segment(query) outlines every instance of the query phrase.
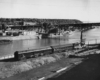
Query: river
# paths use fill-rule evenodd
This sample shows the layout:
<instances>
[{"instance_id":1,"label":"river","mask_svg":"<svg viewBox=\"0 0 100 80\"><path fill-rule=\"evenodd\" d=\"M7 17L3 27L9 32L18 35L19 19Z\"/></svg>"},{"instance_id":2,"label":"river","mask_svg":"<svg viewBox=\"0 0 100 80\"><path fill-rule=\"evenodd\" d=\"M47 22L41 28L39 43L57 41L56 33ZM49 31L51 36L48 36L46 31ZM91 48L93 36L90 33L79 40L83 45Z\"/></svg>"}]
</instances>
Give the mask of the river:
<instances>
[{"instance_id":1,"label":"river","mask_svg":"<svg viewBox=\"0 0 100 80\"><path fill-rule=\"evenodd\" d=\"M20 50L33 49L37 48L42 47L53 45L70 44L69 43L79 42L80 38L80 32L79 31L75 31L70 34L71 35L66 35L66 37L62 38L61 37L59 38L45 39L40 39L26 40L16 40L9 44L0 45L0 56L4 56L13 54L15 51ZM96 42L96 40L97 38L99 42L100 37L99 33L100 35L100 28L94 28L96 29L92 29L83 33L83 37L87 40L86 43L88 43L88 41L92 43L92 42Z\"/></svg>"}]
</instances>

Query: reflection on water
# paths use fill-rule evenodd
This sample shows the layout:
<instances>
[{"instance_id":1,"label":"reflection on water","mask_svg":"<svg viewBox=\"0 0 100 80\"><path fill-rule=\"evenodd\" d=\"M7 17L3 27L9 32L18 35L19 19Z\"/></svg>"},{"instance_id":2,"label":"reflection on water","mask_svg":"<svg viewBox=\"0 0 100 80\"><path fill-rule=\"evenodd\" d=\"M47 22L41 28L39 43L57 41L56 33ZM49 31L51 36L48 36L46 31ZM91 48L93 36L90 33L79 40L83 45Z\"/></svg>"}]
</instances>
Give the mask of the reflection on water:
<instances>
[{"instance_id":1,"label":"reflection on water","mask_svg":"<svg viewBox=\"0 0 100 80\"><path fill-rule=\"evenodd\" d=\"M45 39L40 39L26 40L13 41L11 44L1 45L0 46L0 56L9 55L14 53L15 51L20 50L32 49L42 47L53 45L70 44L68 43L71 43L78 42L80 38L80 32L78 31L73 32L71 35L68 36L67 34L66 37L60 38ZM100 32L100 29L94 29L90 30L84 33L84 38L86 38L86 40L93 39L100 39L100 34L99 36Z\"/></svg>"}]
</instances>

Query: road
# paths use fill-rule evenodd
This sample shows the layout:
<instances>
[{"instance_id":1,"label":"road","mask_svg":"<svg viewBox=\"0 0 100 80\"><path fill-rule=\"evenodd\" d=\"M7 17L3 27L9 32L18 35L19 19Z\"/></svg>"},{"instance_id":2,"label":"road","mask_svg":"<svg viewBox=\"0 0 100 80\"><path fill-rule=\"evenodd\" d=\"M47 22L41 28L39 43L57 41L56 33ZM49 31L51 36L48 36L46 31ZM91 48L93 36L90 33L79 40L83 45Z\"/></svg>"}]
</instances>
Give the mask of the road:
<instances>
[{"instance_id":1,"label":"road","mask_svg":"<svg viewBox=\"0 0 100 80\"><path fill-rule=\"evenodd\" d=\"M76 66L70 70L68 71L66 71L60 75L57 75L51 78L47 79L48 80L100 80L100 54L95 55L97 54L93 55L90 55L89 58L90 59L88 59L82 63Z\"/></svg>"}]
</instances>

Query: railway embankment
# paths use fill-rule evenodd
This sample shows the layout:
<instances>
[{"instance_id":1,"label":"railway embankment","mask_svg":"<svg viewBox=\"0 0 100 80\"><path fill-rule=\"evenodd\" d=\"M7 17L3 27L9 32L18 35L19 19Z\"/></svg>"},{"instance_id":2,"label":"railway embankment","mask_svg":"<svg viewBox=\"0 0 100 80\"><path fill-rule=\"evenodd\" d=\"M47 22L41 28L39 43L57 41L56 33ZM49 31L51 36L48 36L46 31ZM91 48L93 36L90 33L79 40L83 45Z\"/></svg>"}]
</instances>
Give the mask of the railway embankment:
<instances>
[{"instance_id":1,"label":"railway embankment","mask_svg":"<svg viewBox=\"0 0 100 80\"><path fill-rule=\"evenodd\" d=\"M41 67L39 66L45 65L50 63L55 62L63 58L68 57L68 55L72 54L74 53L70 51L68 52L59 53L50 55L43 56L36 58L32 58L24 60L19 61L7 60L1 60L0 63L0 78L6 78L12 76L16 74L30 70L34 68Z\"/></svg>"},{"instance_id":2,"label":"railway embankment","mask_svg":"<svg viewBox=\"0 0 100 80\"><path fill-rule=\"evenodd\" d=\"M0 63L0 78L3 80L16 80L14 79L19 80L27 80L27 78L31 78L31 76L33 80L34 76L36 78L43 77L43 73L44 73L46 77L48 73L49 76L48 71L53 72L54 72L58 69L59 70L60 68L74 64L75 62L79 62L83 60L85 58L83 57L91 54L99 54L100 52L98 49L93 49L91 50L87 50L87 51L76 54L75 53L76 51L75 50L71 51L62 52L54 54L53 54L42 56L35 58L25 59L20 61L6 60L1 60ZM42 68L44 71L45 72L41 71L41 69L42 65L44 67ZM36 70L37 68L37 71L34 72L34 68ZM19 79L15 79L18 77L19 75ZM33 72L30 73L31 69ZM57 64L53 66L52 64ZM46 70L49 68L51 70ZM27 73L27 75L23 74L26 73ZM79 56L76 58L74 57ZM25 76L29 75L28 76L28 77ZM54 71L49 71L52 70ZM39 69L40 71L38 71ZM37 73L37 77L36 75ZM62 63L64 64L61 64ZM50 66L47 66L48 65ZM48 67L45 67L46 66ZM23 78L24 77L26 78Z\"/></svg>"},{"instance_id":3,"label":"railway embankment","mask_svg":"<svg viewBox=\"0 0 100 80\"><path fill-rule=\"evenodd\" d=\"M54 54L52 55L48 56L50 55L44 57L40 57L35 59L31 59L15 62L0 62L0 76L1 80L36 80L40 78L46 76L44 77L48 77L52 76L53 72L55 74L57 71L58 70L66 66L68 66L72 65L77 62L79 62L84 58L68 58L67 54L66 56L62 54L63 55L59 54L55 54L54 56Z\"/></svg>"}]
</instances>

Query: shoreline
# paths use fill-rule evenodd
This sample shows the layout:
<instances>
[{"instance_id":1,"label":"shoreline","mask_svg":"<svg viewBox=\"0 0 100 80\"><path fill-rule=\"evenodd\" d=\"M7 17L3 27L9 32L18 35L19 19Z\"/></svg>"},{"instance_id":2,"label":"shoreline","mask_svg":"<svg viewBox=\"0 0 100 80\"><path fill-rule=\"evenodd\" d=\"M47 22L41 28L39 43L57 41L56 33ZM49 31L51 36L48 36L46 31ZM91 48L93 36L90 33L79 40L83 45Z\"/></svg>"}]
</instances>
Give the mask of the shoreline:
<instances>
[{"instance_id":1,"label":"shoreline","mask_svg":"<svg viewBox=\"0 0 100 80\"><path fill-rule=\"evenodd\" d=\"M33 39L37 39L37 36L34 37L34 35L29 36L31 35L24 35L26 36L21 35L19 36L10 36L0 37L0 40L22 40Z\"/></svg>"}]
</instances>

